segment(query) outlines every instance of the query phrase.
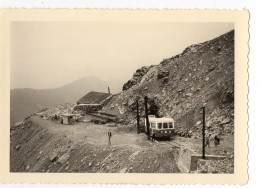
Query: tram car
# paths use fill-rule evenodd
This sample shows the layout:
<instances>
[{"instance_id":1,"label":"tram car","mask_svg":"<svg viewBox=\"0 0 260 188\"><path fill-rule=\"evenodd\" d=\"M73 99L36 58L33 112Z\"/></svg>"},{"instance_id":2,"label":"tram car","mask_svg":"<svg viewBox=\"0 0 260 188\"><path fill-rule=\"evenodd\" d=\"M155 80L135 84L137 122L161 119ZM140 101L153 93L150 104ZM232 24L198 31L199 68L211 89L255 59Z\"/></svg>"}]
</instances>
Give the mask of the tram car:
<instances>
[{"instance_id":1,"label":"tram car","mask_svg":"<svg viewBox=\"0 0 260 188\"><path fill-rule=\"evenodd\" d=\"M174 120L171 118L157 118L153 115L150 115L148 116L150 125L149 132L150 130L150 136L153 136L154 133L155 138L169 138L173 136L174 134ZM145 122L144 131L147 133L146 119Z\"/></svg>"}]
</instances>

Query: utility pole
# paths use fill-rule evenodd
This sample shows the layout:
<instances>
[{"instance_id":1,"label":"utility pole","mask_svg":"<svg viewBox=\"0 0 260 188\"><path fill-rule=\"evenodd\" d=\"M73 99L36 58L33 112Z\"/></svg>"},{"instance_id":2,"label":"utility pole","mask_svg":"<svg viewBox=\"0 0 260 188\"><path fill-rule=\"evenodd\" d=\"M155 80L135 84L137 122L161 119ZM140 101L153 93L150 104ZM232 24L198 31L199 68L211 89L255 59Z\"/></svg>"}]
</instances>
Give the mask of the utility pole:
<instances>
[{"instance_id":1,"label":"utility pole","mask_svg":"<svg viewBox=\"0 0 260 188\"><path fill-rule=\"evenodd\" d=\"M203 141L202 146L202 159L205 159L205 106L202 107L203 113L203 121L202 136L202 143Z\"/></svg>"},{"instance_id":2,"label":"utility pole","mask_svg":"<svg viewBox=\"0 0 260 188\"><path fill-rule=\"evenodd\" d=\"M109 86L108 87L108 93L111 94Z\"/></svg>"},{"instance_id":3,"label":"utility pole","mask_svg":"<svg viewBox=\"0 0 260 188\"><path fill-rule=\"evenodd\" d=\"M139 107L138 100L136 100L136 106L137 110L136 108L137 112L137 134L141 133L140 132L140 128L139 119L140 121L139 114Z\"/></svg>"},{"instance_id":4,"label":"utility pole","mask_svg":"<svg viewBox=\"0 0 260 188\"><path fill-rule=\"evenodd\" d=\"M148 141L150 138L150 132L149 127L150 123L149 125L148 111L148 108L147 103L148 97L146 96L144 97L145 103L145 112L146 120L147 134L148 138L147 136Z\"/></svg>"}]
</instances>

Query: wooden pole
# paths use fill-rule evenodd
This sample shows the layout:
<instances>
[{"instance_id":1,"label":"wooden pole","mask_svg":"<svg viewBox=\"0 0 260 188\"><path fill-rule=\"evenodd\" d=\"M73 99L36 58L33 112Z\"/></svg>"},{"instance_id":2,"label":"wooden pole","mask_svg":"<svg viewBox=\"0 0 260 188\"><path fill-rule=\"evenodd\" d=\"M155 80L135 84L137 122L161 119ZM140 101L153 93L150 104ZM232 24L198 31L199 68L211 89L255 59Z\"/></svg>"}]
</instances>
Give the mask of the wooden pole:
<instances>
[{"instance_id":1,"label":"wooden pole","mask_svg":"<svg viewBox=\"0 0 260 188\"><path fill-rule=\"evenodd\" d=\"M145 112L146 120L147 134L148 138L147 136L148 141L150 138L150 132L149 127L150 123L149 125L148 111L148 108L147 103L148 97L146 96L144 97L145 103Z\"/></svg>"},{"instance_id":2,"label":"wooden pole","mask_svg":"<svg viewBox=\"0 0 260 188\"><path fill-rule=\"evenodd\" d=\"M136 100L137 116L137 134L141 133L140 132L140 128L139 119L140 121L139 114L139 107L138 100Z\"/></svg>"},{"instance_id":3,"label":"wooden pole","mask_svg":"<svg viewBox=\"0 0 260 188\"><path fill-rule=\"evenodd\" d=\"M202 107L203 111L203 121L202 136L202 143L203 141L202 146L202 158L205 159L205 107L204 106Z\"/></svg>"}]
</instances>

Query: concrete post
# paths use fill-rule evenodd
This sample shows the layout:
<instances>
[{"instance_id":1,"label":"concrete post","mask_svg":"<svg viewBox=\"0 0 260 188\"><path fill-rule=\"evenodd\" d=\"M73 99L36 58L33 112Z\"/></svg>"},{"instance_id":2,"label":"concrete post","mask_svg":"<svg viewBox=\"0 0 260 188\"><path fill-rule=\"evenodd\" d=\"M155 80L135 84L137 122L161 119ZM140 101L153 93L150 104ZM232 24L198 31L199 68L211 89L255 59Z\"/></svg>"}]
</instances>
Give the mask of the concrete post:
<instances>
[{"instance_id":1,"label":"concrete post","mask_svg":"<svg viewBox=\"0 0 260 188\"><path fill-rule=\"evenodd\" d=\"M147 100L148 102L148 97L146 96L144 97L145 103L145 112L146 120L147 134L148 138L147 136L148 141L150 138L150 134L149 125L151 124L149 124L148 109Z\"/></svg>"},{"instance_id":2,"label":"concrete post","mask_svg":"<svg viewBox=\"0 0 260 188\"><path fill-rule=\"evenodd\" d=\"M205 106L202 107L203 113L203 121L202 136L202 143L203 141L202 146L202 158L205 159Z\"/></svg>"},{"instance_id":3,"label":"concrete post","mask_svg":"<svg viewBox=\"0 0 260 188\"><path fill-rule=\"evenodd\" d=\"M139 114L139 107L138 100L136 100L137 116L137 134L141 133L140 132L140 128L139 119L140 121Z\"/></svg>"}]
</instances>

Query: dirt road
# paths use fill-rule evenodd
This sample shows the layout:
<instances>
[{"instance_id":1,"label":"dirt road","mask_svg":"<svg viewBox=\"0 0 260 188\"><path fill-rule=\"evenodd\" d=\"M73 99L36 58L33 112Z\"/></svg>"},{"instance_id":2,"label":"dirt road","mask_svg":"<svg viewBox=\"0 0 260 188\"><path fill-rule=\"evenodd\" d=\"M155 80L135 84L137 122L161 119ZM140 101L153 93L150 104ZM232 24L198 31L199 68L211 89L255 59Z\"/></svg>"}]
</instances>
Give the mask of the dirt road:
<instances>
[{"instance_id":1,"label":"dirt road","mask_svg":"<svg viewBox=\"0 0 260 188\"><path fill-rule=\"evenodd\" d=\"M173 150L176 145L190 149L195 153L201 153L201 139L182 138L176 136L170 140L158 140L154 142L148 141L145 134L136 134L135 130L129 128L129 126L109 127L107 124L101 125L90 123L79 123L72 125L64 125L57 121L45 120L36 116L32 116L22 125L12 128L11 133L11 139L10 168L12 172L24 172L28 171L33 172L113 172L154 173L158 172L167 173L179 173L180 171L176 164L175 158ZM206 148L206 155L230 155L234 150L233 134L222 139L218 147L213 147L213 141L211 141L211 147ZM111 145L108 144L108 132L112 132Z\"/></svg>"},{"instance_id":2,"label":"dirt road","mask_svg":"<svg viewBox=\"0 0 260 188\"><path fill-rule=\"evenodd\" d=\"M33 116L25 122L25 124L15 128L11 133L11 160L10 167L11 171L50 172L140 172L152 173L155 172L176 173L180 172L175 162L173 154L171 151L171 145L155 142L147 141L147 137L143 134L137 134L134 132L130 132L126 129L122 127L110 127L106 125L98 125L90 123L80 123L73 125L65 125L49 120L44 120L39 117ZM108 143L108 131L112 132L111 147Z\"/></svg>"}]
</instances>

